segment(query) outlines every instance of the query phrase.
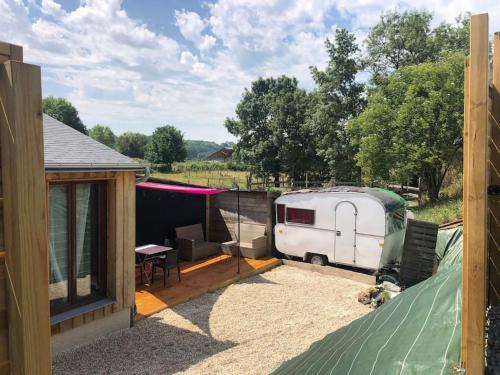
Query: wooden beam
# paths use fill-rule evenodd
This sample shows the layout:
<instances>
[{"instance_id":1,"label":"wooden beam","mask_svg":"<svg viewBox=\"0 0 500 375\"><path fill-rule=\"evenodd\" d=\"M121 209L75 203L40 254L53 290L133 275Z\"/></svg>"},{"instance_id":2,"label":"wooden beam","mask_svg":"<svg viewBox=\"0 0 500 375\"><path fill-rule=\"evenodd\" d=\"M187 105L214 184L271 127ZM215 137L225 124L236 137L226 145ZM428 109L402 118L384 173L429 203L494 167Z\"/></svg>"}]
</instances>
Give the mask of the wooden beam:
<instances>
[{"instance_id":1,"label":"wooden beam","mask_svg":"<svg viewBox=\"0 0 500 375\"><path fill-rule=\"evenodd\" d=\"M7 43L5 42L1 42L0 40L0 63L10 60L22 62L23 60L23 50L21 46Z\"/></svg>"},{"instance_id":2,"label":"wooden beam","mask_svg":"<svg viewBox=\"0 0 500 375\"><path fill-rule=\"evenodd\" d=\"M468 174L465 184L467 184L465 200L467 209L464 213L464 221L467 227L466 244L467 251L463 270L465 282L463 292L463 302L464 322L466 332L462 355L462 362L468 374L484 374L484 341L485 333L487 246L487 183L488 115L487 111L489 78L488 69L488 14L471 16L470 51L470 94L467 106L469 121L469 137L468 154L466 159Z\"/></svg>"},{"instance_id":3,"label":"wooden beam","mask_svg":"<svg viewBox=\"0 0 500 375\"><path fill-rule=\"evenodd\" d=\"M8 61L0 65L0 98L4 112L0 117L0 127L3 195L4 199L4 215L9 218L4 224L6 257L5 266L9 327L9 353L11 370L20 374L50 374L51 368L48 281L47 216L44 165L41 96L41 76L39 67L15 61Z\"/></svg>"},{"instance_id":4,"label":"wooden beam","mask_svg":"<svg viewBox=\"0 0 500 375\"><path fill-rule=\"evenodd\" d=\"M273 193L269 192L267 192L267 218L266 222L267 248L267 253L268 255L272 255L273 249L273 229L274 207L274 198Z\"/></svg>"},{"instance_id":5,"label":"wooden beam","mask_svg":"<svg viewBox=\"0 0 500 375\"><path fill-rule=\"evenodd\" d=\"M122 252L123 262L123 307L128 308L133 307L135 300L135 255L136 239L135 234L136 224L136 187L135 172L124 172L123 175L124 186L123 205L123 235L124 235Z\"/></svg>"}]
</instances>

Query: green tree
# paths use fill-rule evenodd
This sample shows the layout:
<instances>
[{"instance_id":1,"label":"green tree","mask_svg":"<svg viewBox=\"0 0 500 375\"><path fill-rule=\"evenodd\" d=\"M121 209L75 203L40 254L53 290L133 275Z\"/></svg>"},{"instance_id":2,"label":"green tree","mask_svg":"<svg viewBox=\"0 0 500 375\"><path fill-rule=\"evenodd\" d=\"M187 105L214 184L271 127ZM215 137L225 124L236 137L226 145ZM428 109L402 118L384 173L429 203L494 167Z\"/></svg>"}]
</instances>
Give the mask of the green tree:
<instances>
[{"instance_id":1,"label":"green tree","mask_svg":"<svg viewBox=\"0 0 500 375\"><path fill-rule=\"evenodd\" d=\"M468 53L469 37L469 22L470 14L457 17L455 24L442 23L434 29L431 28L432 15L425 11L410 10L401 13L395 12L383 13L379 21L370 31L366 40L367 53L365 64L373 73L372 81L378 84L377 80L393 71L405 66L414 65L426 62L438 61L445 53L458 52Z\"/></svg>"},{"instance_id":2,"label":"green tree","mask_svg":"<svg viewBox=\"0 0 500 375\"><path fill-rule=\"evenodd\" d=\"M294 179L300 178L307 170L309 161L314 157L314 150L310 145L311 134L309 134L305 125L307 109L307 95L305 91L298 88L298 81L294 78L283 76L277 78L260 78L253 82L250 89L245 89L241 100L238 104L236 110L236 119L226 119L225 125L229 132L239 139L235 149L237 158L249 166L253 173L262 176L274 176L275 185L279 187L279 177L281 172L286 172Z\"/></svg>"},{"instance_id":3,"label":"green tree","mask_svg":"<svg viewBox=\"0 0 500 375\"><path fill-rule=\"evenodd\" d=\"M112 130L107 126L100 125L98 124L91 128L89 132L89 136L95 140L111 148L115 148L116 141L116 137Z\"/></svg>"},{"instance_id":4,"label":"green tree","mask_svg":"<svg viewBox=\"0 0 500 375\"><path fill-rule=\"evenodd\" d=\"M116 141L116 147L119 152L125 155L133 158L137 158L144 159L145 154L145 150L150 140L148 136L143 134L130 132L126 132L119 136Z\"/></svg>"},{"instance_id":5,"label":"green tree","mask_svg":"<svg viewBox=\"0 0 500 375\"><path fill-rule=\"evenodd\" d=\"M429 60L432 54L432 46L430 42L431 31L430 26L432 15L425 11L418 11L412 10L401 13L395 12L382 13L380 20L370 31L366 40L367 54L366 63L375 75L384 74L404 66L422 63Z\"/></svg>"},{"instance_id":6,"label":"green tree","mask_svg":"<svg viewBox=\"0 0 500 375\"><path fill-rule=\"evenodd\" d=\"M445 53L461 52L466 55L469 53L470 31L470 13L466 13L465 15L459 15L456 19L454 24L444 22L439 25L432 31L431 42L433 46L434 55L439 56Z\"/></svg>"},{"instance_id":7,"label":"green tree","mask_svg":"<svg viewBox=\"0 0 500 375\"><path fill-rule=\"evenodd\" d=\"M349 181L359 176L359 171L354 160L355 150L346 129L347 120L359 115L365 104L364 93L364 86L356 81L356 75L360 69L357 58L358 47L355 42L355 36L344 29L337 29L333 43L327 39L325 45L329 55L329 61L325 70L321 71L315 67L311 67L311 73L318 87L313 96L311 113L309 124L315 136L314 140L318 154L330 175L338 180Z\"/></svg>"},{"instance_id":8,"label":"green tree","mask_svg":"<svg viewBox=\"0 0 500 375\"><path fill-rule=\"evenodd\" d=\"M42 104L43 112L63 123L87 135L88 133L87 129L80 119L78 113L76 109L69 101L64 98L57 98L52 96L48 96L43 99Z\"/></svg>"},{"instance_id":9,"label":"green tree","mask_svg":"<svg viewBox=\"0 0 500 375\"><path fill-rule=\"evenodd\" d=\"M150 142L146 148L145 155L146 160L156 164L165 164L171 166L172 162L185 161L187 153L185 144L182 133L174 127L169 125L157 128L152 135Z\"/></svg>"},{"instance_id":10,"label":"green tree","mask_svg":"<svg viewBox=\"0 0 500 375\"><path fill-rule=\"evenodd\" d=\"M356 159L366 180L404 181L415 175L421 177L427 190L430 200L437 201L443 180L449 168L456 159L462 144L463 114L463 68L464 54L454 53L443 57L440 61L401 68L387 77L387 83L370 91L367 108L357 119L353 119L349 125L349 131L359 149Z\"/></svg>"}]
</instances>

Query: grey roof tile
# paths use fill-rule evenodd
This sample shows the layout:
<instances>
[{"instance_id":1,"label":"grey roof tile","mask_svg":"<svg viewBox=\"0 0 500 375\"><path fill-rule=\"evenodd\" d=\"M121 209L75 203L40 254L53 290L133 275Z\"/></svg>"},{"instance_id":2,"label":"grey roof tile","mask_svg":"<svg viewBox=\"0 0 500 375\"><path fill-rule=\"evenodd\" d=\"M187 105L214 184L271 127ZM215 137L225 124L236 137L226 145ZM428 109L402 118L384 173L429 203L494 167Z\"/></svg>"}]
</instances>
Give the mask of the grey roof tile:
<instances>
[{"instance_id":1,"label":"grey roof tile","mask_svg":"<svg viewBox=\"0 0 500 375\"><path fill-rule=\"evenodd\" d=\"M43 122L45 165L45 170L70 170L74 169L97 170L115 170L120 169L137 170L141 170L143 166L131 159L83 134L72 128L43 113Z\"/></svg>"}]
</instances>

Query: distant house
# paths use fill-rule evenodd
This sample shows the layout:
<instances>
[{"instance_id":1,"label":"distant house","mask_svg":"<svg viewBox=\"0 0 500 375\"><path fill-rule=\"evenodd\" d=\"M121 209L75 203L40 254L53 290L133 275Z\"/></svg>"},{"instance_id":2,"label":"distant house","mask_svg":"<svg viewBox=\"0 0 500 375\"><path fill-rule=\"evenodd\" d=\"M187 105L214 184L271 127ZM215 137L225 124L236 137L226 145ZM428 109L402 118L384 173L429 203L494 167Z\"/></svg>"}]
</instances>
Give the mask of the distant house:
<instances>
[{"instance_id":1,"label":"distant house","mask_svg":"<svg viewBox=\"0 0 500 375\"><path fill-rule=\"evenodd\" d=\"M230 160L232 156L234 151L232 148L228 147L224 147L209 155L208 158L209 160L220 161L226 162Z\"/></svg>"},{"instance_id":2,"label":"distant house","mask_svg":"<svg viewBox=\"0 0 500 375\"><path fill-rule=\"evenodd\" d=\"M144 167L136 162L47 115L43 115L44 147L48 218L49 258L49 291L53 353L112 331L130 326L135 293L135 195L136 173L144 173Z\"/></svg>"}]
</instances>

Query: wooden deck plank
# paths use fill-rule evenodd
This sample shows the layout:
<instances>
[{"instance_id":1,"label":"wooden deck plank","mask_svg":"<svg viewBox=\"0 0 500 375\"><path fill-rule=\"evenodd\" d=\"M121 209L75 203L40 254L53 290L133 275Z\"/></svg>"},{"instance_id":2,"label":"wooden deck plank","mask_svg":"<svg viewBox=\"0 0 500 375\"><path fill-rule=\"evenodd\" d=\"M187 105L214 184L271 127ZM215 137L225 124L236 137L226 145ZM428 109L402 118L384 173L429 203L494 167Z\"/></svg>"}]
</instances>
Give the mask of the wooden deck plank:
<instances>
[{"instance_id":1,"label":"wooden deck plank","mask_svg":"<svg viewBox=\"0 0 500 375\"><path fill-rule=\"evenodd\" d=\"M241 258L240 263L241 271L238 275L236 271L237 259L227 255L218 255L199 262L186 262L181 265L181 283L178 282L176 271L172 269L167 288L163 288L163 277L160 270L154 285L148 286L137 285L135 297L137 310L136 321L178 304L186 302L203 294L229 285L239 280L268 270L282 264L280 260L272 257L261 259L251 259Z\"/></svg>"}]
</instances>

